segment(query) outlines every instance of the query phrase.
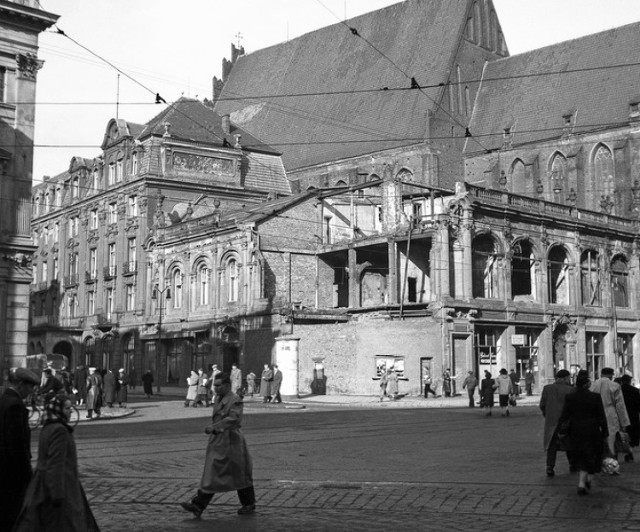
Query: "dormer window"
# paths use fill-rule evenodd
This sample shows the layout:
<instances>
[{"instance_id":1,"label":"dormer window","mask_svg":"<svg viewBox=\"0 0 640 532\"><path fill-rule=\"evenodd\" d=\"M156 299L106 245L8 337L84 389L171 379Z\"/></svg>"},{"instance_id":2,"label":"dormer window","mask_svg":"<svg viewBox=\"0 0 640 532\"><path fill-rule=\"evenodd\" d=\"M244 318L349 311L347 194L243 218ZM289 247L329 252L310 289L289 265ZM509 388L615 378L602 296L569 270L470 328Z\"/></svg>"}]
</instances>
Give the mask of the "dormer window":
<instances>
[{"instance_id":1,"label":"dormer window","mask_svg":"<svg viewBox=\"0 0 640 532\"><path fill-rule=\"evenodd\" d=\"M137 175L138 171L138 157L139 157L138 153L134 153L132 159L132 172L131 170L132 175Z\"/></svg>"},{"instance_id":2,"label":"dormer window","mask_svg":"<svg viewBox=\"0 0 640 532\"><path fill-rule=\"evenodd\" d=\"M116 173L115 178L116 176L116 182L121 182L123 179L123 161L124 160L120 159L116 162Z\"/></svg>"},{"instance_id":3,"label":"dormer window","mask_svg":"<svg viewBox=\"0 0 640 532\"><path fill-rule=\"evenodd\" d=\"M115 163L111 162L108 166L108 184L111 185L115 184L116 180L116 168Z\"/></svg>"},{"instance_id":4,"label":"dormer window","mask_svg":"<svg viewBox=\"0 0 640 532\"><path fill-rule=\"evenodd\" d=\"M74 198L78 198L80 194L79 177L74 177L72 180L71 186L72 190L72 197ZM55 205L55 200L54 203Z\"/></svg>"}]
</instances>

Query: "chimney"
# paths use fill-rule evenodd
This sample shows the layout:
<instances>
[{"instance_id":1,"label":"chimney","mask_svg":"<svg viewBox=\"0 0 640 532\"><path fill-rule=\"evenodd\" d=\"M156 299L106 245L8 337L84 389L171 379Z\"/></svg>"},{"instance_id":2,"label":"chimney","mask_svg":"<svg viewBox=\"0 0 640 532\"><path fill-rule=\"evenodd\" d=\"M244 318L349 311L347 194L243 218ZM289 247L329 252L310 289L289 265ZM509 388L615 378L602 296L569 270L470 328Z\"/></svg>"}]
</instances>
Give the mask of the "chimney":
<instances>
[{"instance_id":1,"label":"chimney","mask_svg":"<svg viewBox=\"0 0 640 532\"><path fill-rule=\"evenodd\" d=\"M230 114L226 114L222 116L222 120L221 124L223 132L226 134L230 134Z\"/></svg>"}]
</instances>

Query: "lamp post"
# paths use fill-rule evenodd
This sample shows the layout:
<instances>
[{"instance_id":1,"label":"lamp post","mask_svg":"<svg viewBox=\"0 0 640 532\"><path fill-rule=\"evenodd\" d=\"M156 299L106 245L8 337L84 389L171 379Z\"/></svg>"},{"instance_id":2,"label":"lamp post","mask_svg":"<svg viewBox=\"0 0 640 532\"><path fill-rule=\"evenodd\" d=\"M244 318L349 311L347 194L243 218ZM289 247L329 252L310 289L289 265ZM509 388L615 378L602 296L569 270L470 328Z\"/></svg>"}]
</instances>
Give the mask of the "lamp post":
<instances>
[{"instance_id":1,"label":"lamp post","mask_svg":"<svg viewBox=\"0 0 640 532\"><path fill-rule=\"evenodd\" d=\"M159 309L158 332L158 337L156 347L156 376L157 392L160 393L160 376L161 358L160 354L162 334L162 322L164 306L162 301L171 299L171 293L169 285L162 289L155 285L152 292L152 300L158 301Z\"/></svg>"}]
</instances>

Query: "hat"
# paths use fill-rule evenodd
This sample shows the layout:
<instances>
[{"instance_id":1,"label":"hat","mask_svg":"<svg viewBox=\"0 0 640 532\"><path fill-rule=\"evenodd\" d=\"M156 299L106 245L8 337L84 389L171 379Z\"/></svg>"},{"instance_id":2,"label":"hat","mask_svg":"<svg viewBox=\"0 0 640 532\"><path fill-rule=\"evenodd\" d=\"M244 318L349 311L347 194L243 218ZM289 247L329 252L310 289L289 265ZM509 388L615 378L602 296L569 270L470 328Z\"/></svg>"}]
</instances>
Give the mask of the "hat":
<instances>
[{"instance_id":1,"label":"hat","mask_svg":"<svg viewBox=\"0 0 640 532\"><path fill-rule=\"evenodd\" d=\"M96 367L89 367L89 371L91 372L95 372L96 371Z\"/></svg>"},{"instance_id":2,"label":"hat","mask_svg":"<svg viewBox=\"0 0 640 532\"><path fill-rule=\"evenodd\" d=\"M606 367L601 370L601 375L612 375L614 374L614 370L611 368Z\"/></svg>"},{"instance_id":3,"label":"hat","mask_svg":"<svg viewBox=\"0 0 640 532\"><path fill-rule=\"evenodd\" d=\"M503 375L506 374L507 374L507 370L504 368L503 368L498 372Z\"/></svg>"},{"instance_id":4,"label":"hat","mask_svg":"<svg viewBox=\"0 0 640 532\"><path fill-rule=\"evenodd\" d=\"M124 368L120 368L119 371L120 373L124 373L125 371L125 369Z\"/></svg>"},{"instance_id":5,"label":"hat","mask_svg":"<svg viewBox=\"0 0 640 532\"><path fill-rule=\"evenodd\" d=\"M19 367L11 370L12 378L15 382L24 382L35 385L40 385L40 380L35 373L28 369Z\"/></svg>"},{"instance_id":6,"label":"hat","mask_svg":"<svg viewBox=\"0 0 640 532\"><path fill-rule=\"evenodd\" d=\"M561 378L565 378L571 375L569 371L565 369L560 369L556 374L556 378L560 379Z\"/></svg>"}]
</instances>

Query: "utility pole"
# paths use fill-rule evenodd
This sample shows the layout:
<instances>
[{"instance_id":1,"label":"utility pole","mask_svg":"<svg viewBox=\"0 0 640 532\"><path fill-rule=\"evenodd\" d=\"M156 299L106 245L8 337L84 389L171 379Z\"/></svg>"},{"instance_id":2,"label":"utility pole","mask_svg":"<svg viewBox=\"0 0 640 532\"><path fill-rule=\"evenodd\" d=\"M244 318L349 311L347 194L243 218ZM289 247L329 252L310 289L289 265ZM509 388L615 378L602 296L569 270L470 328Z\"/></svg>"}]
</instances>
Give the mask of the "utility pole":
<instances>
[{"instance_id":1,"label":"utility pole","mask_svg":"<svg viewBox=\"0 0 640 532\"><path fill-rule=\"evenodd\" d=\"M158 301L159 309L158 332L158 337L156 347L156 375L157 393L161 391L160 377L161 359L161 352L160 354L162 335L162 322L164 306L163 302L171 299L171 294L169 285L164 287L166 288L160 289L157 284L154 287L152 294L152 299Z\"/></svg>"}]
</instances>

